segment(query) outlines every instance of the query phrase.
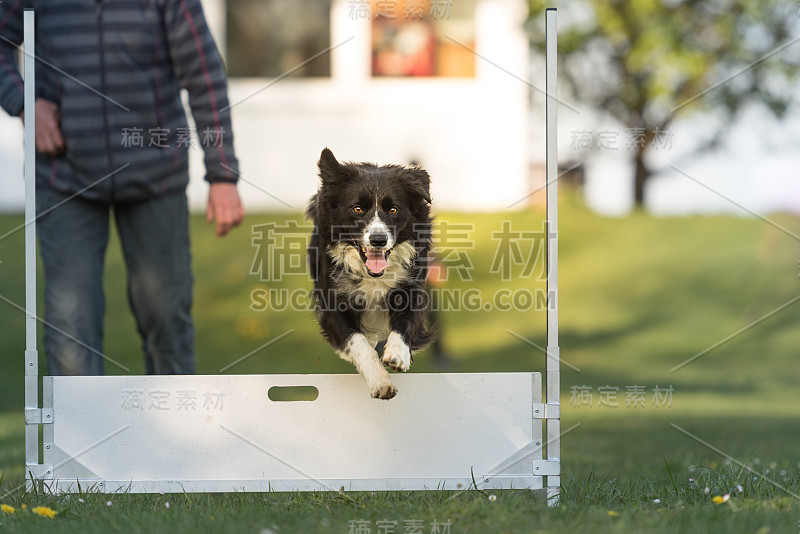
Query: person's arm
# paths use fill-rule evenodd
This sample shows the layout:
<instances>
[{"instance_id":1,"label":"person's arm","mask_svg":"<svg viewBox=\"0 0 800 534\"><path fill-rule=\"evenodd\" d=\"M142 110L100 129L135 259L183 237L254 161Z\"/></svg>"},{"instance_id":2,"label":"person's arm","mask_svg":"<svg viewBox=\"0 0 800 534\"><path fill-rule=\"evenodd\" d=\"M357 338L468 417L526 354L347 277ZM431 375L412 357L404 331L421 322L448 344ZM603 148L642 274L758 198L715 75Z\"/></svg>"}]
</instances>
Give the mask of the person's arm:
<instances>
[{"instance_id":1,"label":"person's arm","mask_svg":"<svg viewBox=\"0 0 800 534\"><path fill-rule=\"evenodd\" d=\"M207 215L209 221L217 219L217 235L223 235L242 221L244 213L236 187L239 170L233 147L233 135L231 125L231 116L227 94L227 77L223 63L205 20L200 0L165 0L164 16L170 55L175 73L180 85L188 91L190 108L195 122L200 142L205 154L206 180L211 184L210 188Z\"/></svg>"},{"instance_id":2,"label":"person's arm","mask_svg":"<svg viewBox=\"0 0 800 534\"><path fill-rule=\"evenodd\" d=\"M10 116L21 116L24 106L24 96L23 81L16 64L16 51L23 40L23 0L6 0L0 3L0 105Z\"/></svg>"},{"instance_id":3,"label":"person's arm","mask_svg":"<svg viewBox=\"0 0 800 534\"><path fill-rule=\"evenodd\" d=\"M18 116L24 120L24 88L23 81L16 64L16 51L23 40L23 0L0 2L0 105L10 116ZM52 155L56 155L64 150L64 144L60 129L60 114L57 105L48 98L48 90L51 86L46 77L37 70L36 126L36 150Z\"/></svg>"}]
</instances>

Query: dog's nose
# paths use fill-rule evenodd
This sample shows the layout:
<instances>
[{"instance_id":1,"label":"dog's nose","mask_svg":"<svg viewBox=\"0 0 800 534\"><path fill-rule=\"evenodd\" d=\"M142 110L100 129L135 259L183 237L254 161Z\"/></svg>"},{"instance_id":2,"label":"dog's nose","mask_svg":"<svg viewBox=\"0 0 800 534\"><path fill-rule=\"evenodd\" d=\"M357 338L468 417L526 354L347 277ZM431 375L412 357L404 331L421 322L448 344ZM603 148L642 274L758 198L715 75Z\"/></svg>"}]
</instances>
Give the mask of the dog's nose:
<instances>
[{"instance_id":1,"label":"dog's nose","mask_svg":"<svg viewBox=\"0 0 800 534\"><path fill-rule=\"evenodd\" d=\"M387 244L388 240L388 235L385 233L375 233L370 235L370 244L375 247L383 247Z\"/></svg>"}]
</instances>

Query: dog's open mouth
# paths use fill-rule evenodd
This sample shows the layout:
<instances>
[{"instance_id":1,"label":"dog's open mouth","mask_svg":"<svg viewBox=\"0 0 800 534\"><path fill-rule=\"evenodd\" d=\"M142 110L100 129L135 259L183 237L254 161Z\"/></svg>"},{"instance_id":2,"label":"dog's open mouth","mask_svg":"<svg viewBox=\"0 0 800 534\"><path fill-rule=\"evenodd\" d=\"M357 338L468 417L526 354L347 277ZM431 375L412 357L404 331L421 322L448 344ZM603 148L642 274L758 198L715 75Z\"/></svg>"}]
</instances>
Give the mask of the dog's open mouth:
<instances>
[{"instance_id":1,"label":"dog's open mouth","mask_svg":"<svg viewBox=\"0 0 800 534\"><path fill-rule=\"evenodd\" d=\"M369 274L374 277L379 277L383 275L388 265L388 257L392 250L374 249L359 247L357 248Z\"/></svg>"}]
</instances>

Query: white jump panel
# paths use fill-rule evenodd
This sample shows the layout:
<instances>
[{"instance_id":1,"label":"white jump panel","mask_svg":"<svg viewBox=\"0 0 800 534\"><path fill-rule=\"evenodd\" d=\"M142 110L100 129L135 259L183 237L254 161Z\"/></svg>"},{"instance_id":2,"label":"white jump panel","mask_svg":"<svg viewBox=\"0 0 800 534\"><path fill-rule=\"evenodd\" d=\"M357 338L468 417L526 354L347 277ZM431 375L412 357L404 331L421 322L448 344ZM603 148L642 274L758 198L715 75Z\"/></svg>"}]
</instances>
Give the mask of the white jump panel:
<instances>
[{"instance_id":1,"label":"white jump panel","mask_svg":"<svg viewBox=\"0 0 800 534\"><path fill-rule=\"evenodd\" d=\"M541 373L459 374L392 375L400 393L391 401L372 400L360 375L133 376L103 377L44 377L44 482L56 492L71 492L91 487L102 492L212 491L379 490L459 489L470 487L474 479L479 488L542 488L542 477L533 475L533 460L541 458L541 420L534 420L533 405L541 403ZM316 401L275 402L267 394L275 386L312 386L319 390Z\"/></svg>"}]
</instances>

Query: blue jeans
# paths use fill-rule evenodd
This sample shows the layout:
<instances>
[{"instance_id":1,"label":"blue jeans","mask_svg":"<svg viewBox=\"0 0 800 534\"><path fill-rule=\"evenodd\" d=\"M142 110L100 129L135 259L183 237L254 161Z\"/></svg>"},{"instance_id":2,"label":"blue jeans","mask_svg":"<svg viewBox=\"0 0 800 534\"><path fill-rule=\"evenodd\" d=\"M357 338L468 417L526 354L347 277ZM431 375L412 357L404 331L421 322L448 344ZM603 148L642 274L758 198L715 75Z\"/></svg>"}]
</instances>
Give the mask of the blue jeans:
<instances>
[{"instance_id":1,"label":"blue jeans","mask_svg":"<svg viewBox=\"0 0 800 534\"><path fill-rule=\"evenodd\" d=\"M102 375L105 357L102 346L105 299L103 289L104 258L109 236L110 214L114 215L127 269L128 298L141 338L147 374L193 374L195 370L194 345L194 329L191 313L193 279L189 244L188 209L186 195L171 195L144 202L109 206L69 197L50 189L37 189L37 231L45 278L45 323L44 346L50 375Z\"/></svg>"}]
</instances>

